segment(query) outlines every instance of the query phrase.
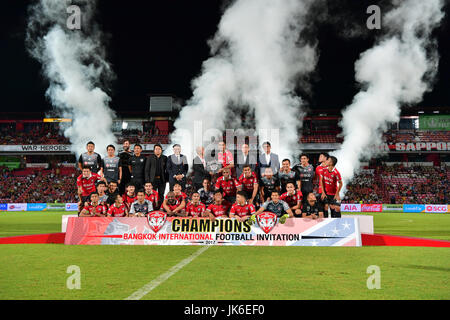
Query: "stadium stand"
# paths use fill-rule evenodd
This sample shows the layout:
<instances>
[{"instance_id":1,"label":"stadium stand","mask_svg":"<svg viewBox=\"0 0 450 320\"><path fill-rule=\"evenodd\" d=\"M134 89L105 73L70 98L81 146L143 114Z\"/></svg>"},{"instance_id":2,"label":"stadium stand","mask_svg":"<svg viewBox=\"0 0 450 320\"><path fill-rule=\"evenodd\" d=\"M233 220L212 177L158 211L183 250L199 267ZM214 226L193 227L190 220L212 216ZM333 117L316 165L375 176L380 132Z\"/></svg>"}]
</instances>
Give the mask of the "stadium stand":
<instances>
[{"instance_id":1,"label":"stadium stand","mask_svg":"<svg viewBox=\"0 0 450 320\"><path fill-rule=\"evenodd\" d=\"M347 187L347 192L343 202L348 203L379 203L416 204L421 203L438 204L447 203L450 196L450 168L444 164L441 166L418 166L407 167L401 164L396 164L389 166L383 164L372 169L363 170L357 175Z\"/></svg>"},{"instance_id":2,"label":"stadium stand","mask_svg":"<svg viewBox=\"0 0 450 320\"><path fill-rule=\"evenodd\" d=\"M76 178L76 173L75 168L65 168L49 170L30 170L32 169L10 171L6 168L2 168L2 173L0 179L0 183L2 187L0 190L0 203L45 203L58 201L59 202L76 202L76 186L74 182Z\"/></svg>"}]
</instances>

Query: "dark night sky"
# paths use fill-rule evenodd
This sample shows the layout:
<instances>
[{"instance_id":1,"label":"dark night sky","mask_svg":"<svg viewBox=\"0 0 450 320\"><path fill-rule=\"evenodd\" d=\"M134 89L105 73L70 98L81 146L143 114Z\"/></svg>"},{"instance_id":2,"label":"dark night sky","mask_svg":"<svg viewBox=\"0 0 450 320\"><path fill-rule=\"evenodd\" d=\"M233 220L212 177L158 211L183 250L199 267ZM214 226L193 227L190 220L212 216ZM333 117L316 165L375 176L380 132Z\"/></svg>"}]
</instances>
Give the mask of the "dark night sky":
<instances>
[{"instance_id":1,"label":"dark night sky","mask_svg":"<svg viewBox=\"0 0 450 320\"><path fill-rule=\"evenodd\" d=\"M188 99L191 95L190 81L200 73L201 64L209 55L207 40L215 34L225 1L215 0L175 1L100 0L96 20L109 38L106 44L108 58L118 78L112 84L112 109L119 110L148 111L148 94L173 94L183 99ZM334 0L328 9L329 17L317 25L318 50L320 57L317 69L311 80L312 91L306 98L311 108L339 109L349 104L358 88L354 80L354 64L360 53L372 46L377 32L364 32L357 37L347 38L342 36L346 28L364 27L367 19L366 9L369 4L380 3L382 11L384 2L378 1ZM2 1L0 16L0 65L1 111L31 112L48 110L50 106L44 95L48 84L40 73L40 65L27 54L24 43L27 14L26 7L32 1L20 0ZM437 82L432 92L426 94L422 106L430 108L437 106L450 106L450 53L449 36L450 32L448 4L446 8L447 15L439 29L435 33L439 43L440 63Z\"/></svg>"}]
</instances>

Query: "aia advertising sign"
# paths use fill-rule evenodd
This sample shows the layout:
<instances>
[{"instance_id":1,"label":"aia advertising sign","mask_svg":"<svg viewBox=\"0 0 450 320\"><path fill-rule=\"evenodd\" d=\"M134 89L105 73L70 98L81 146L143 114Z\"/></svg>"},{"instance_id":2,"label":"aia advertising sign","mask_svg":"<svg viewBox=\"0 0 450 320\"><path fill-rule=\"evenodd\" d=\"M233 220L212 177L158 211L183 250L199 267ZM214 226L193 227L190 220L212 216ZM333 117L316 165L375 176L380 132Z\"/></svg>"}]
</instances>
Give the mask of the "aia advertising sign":
<instances>
[{"instance_id":1,"label":"aia advertising sign","mask_svg":"<svg viewBox=\"0 0 450 320\"><path fill-rule=\"evenodd\" d=\"M382 212L382 204L362 204L361 209L362 212Z\"/></svg>"},{"instance_id":2,"label":"aia advertising sign","mask_svg":"<svg viewBox=\"0 0 450 320\"><path fill-rule=\"evenodd\" d=\"M425 212L428 213L445 213L449 212L448 206L446 205L425 205Z\"/></svg>"},{"instance_id":3,"label":"aia advertising sign","mask_svg":"<svg viewBox=\"0 0 450 320\"><path fill-rule=\"evenodd\" d=\"M361 204L341 204L341 212L361 212Z\"/></svg>"}]
</instances>

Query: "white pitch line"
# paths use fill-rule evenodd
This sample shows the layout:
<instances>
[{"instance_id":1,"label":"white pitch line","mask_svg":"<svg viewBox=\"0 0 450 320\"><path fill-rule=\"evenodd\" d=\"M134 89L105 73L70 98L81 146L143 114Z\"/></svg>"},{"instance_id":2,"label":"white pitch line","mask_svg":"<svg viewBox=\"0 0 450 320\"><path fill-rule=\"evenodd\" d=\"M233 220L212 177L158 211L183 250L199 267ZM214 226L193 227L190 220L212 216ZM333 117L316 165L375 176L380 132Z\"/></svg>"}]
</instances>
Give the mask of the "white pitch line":
<instances>
[{"instance_id":1,"label":"white pitch line","mask_svg":"<svg viewBox=\"0 0 450 320\"><path fill-rule=\"evenodd\" d=\"M168 279L193 260L207 250L211 246L204 246L190 256L183 260L173 267L166 272L162 274L126 298L123 300L139 300Z\"/></svg>"}]
</instances>

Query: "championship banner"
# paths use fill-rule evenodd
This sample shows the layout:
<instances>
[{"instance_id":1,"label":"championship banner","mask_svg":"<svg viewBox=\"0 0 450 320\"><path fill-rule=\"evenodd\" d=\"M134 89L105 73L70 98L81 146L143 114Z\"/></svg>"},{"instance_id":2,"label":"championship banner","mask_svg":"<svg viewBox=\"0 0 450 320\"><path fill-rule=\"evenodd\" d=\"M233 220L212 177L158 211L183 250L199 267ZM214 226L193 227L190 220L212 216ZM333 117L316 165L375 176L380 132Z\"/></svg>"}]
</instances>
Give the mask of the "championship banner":
<instances>
[{"instance_id":1,"label":"championship banner","mask_svg":"<svg viewBox=\"0 0 450 320\"><path fill-rule=\"evenodd\" d=\"M167 218L164 212L155 211L150 214L148 218L129 217L116 218L112 217L70 217L68 221L65 240L65 245L224 245L265 246L361 246L361 239L358 218L319 219L315 220L309 219L291 218L287 219L285 224L279 224L276 215L268 212L258 215L256 224L250 225L248 221L242 222L235 219L224 219L218 218L214 221L206 218Z\"/></svg>"}]
</instances>

